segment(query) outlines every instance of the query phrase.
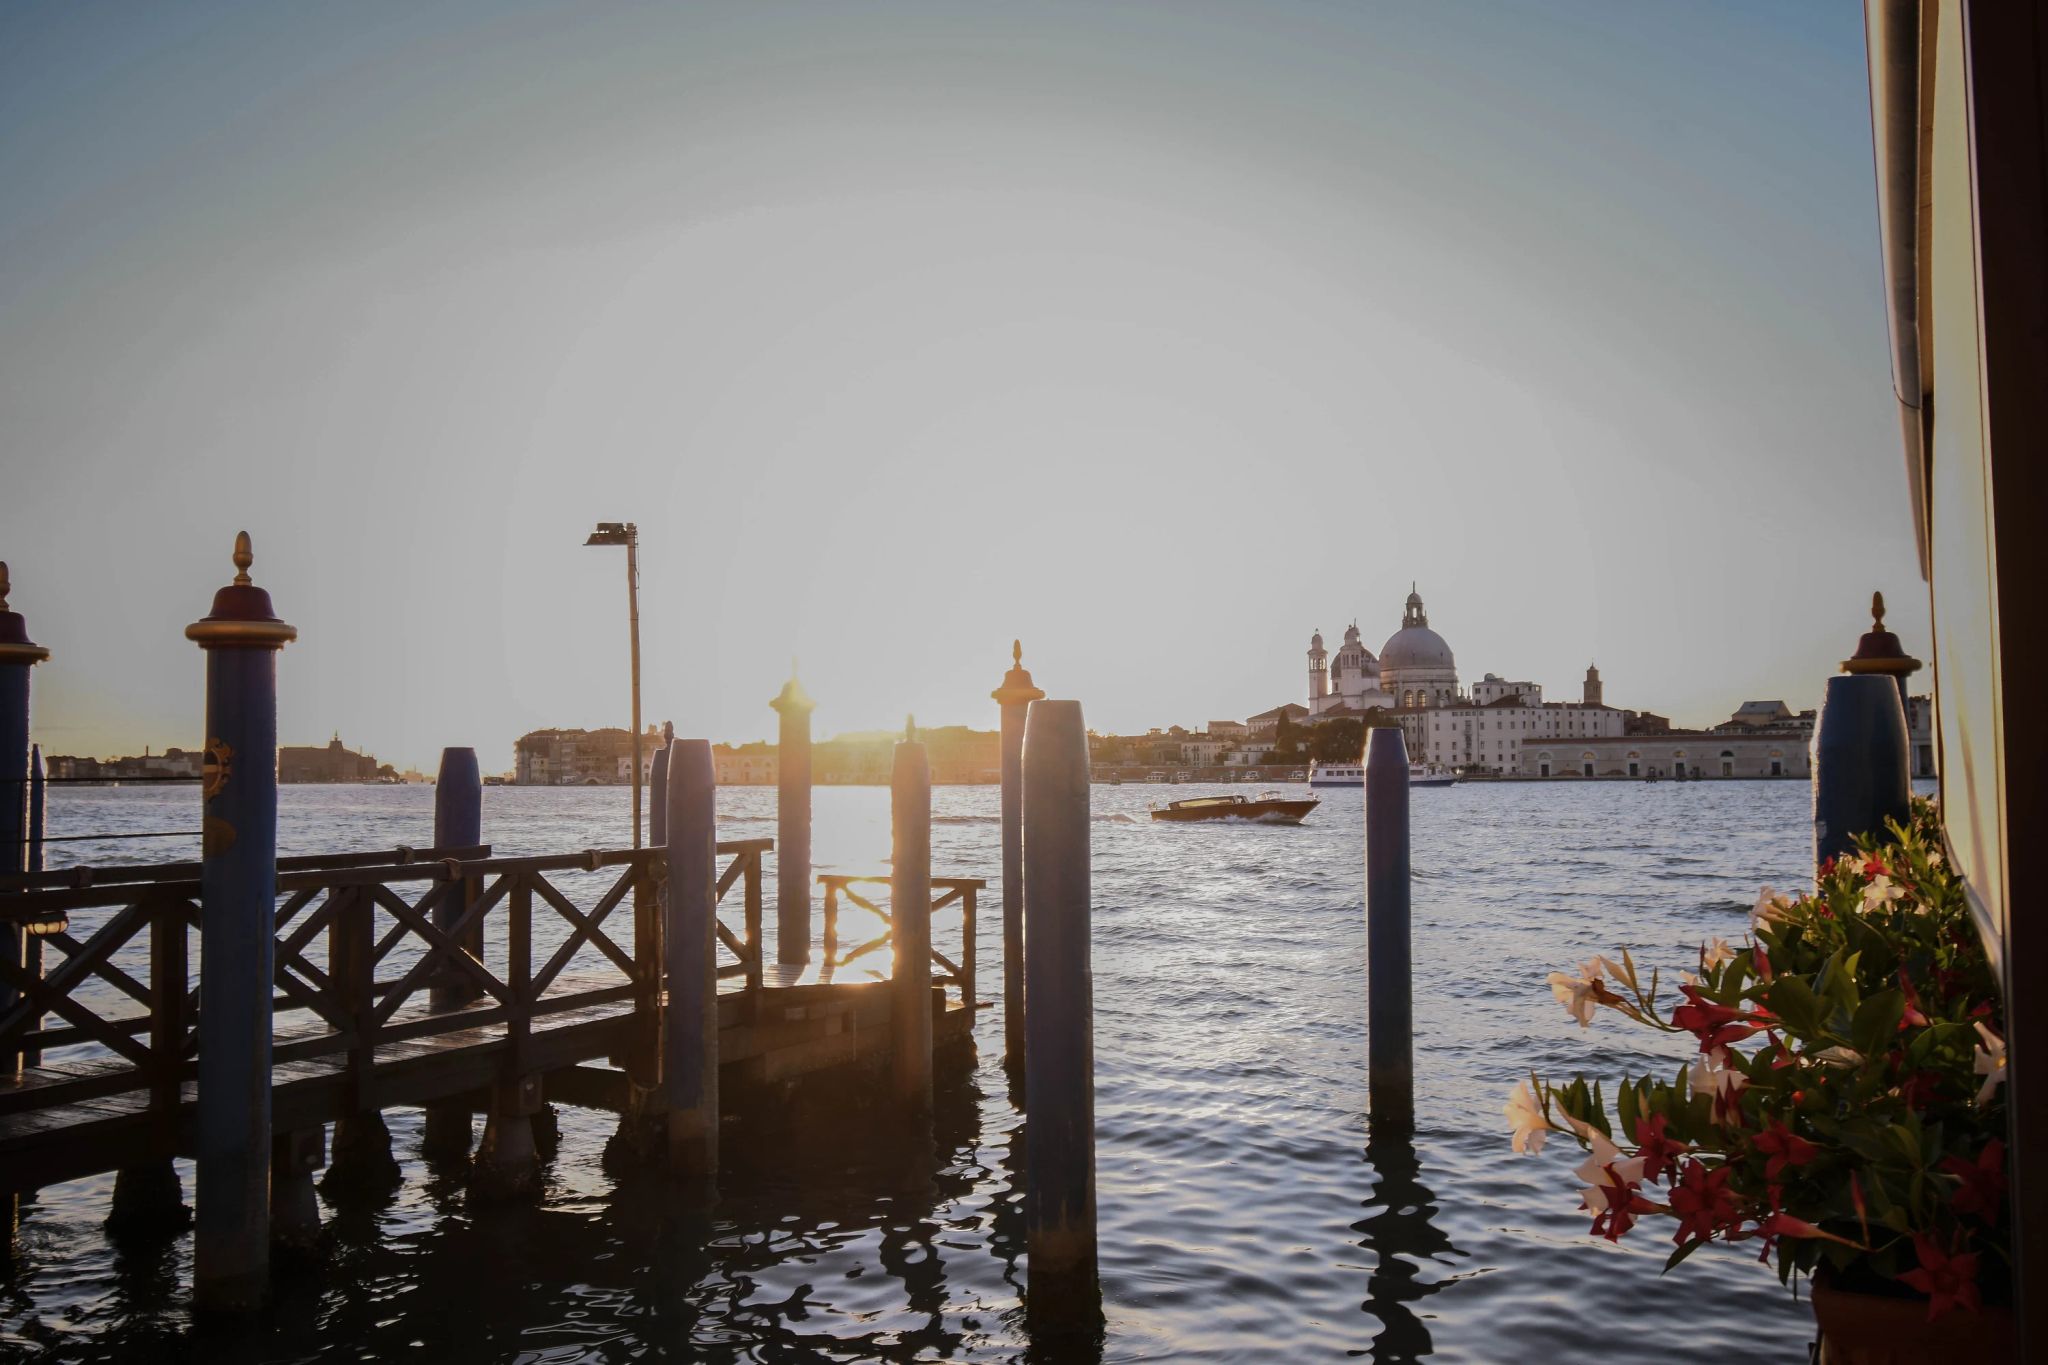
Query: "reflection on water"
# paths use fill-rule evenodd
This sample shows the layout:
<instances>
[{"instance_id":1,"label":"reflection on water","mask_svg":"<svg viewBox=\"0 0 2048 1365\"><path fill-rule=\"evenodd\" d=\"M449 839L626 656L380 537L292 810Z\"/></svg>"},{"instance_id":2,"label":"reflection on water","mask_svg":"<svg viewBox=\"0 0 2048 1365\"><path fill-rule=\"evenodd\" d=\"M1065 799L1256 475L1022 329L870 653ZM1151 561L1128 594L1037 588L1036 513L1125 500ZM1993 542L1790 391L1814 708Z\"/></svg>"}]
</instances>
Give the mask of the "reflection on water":
<instances>
[{"instance_id":1,"label":"reflection on water","mask_svg":"<svg viewBox=\"0 0 2048 1365\"><path fill-rule=\"evenodd\" d=\"M1352 1227L1361 1235L1361 1246L1374 1258L1363 1309L1382 1325L1367 1355L1380 1365L1401 1365L1432 1353L1432 1341L1426 1322L1413 1306L1444 1287L1445 1282L1421 1279L1423 1264L1460 1255L1448 1236L1434 1225L1434 1195L1421 1181L1417 1152L1405 1128L1369 1126L1364 1161L1375 1178L1374 1190L1364 1204L1369 1213Z\"/></svg>"},{"instance_id":2,"label":"reflection on water","mask_svg":"<svg viewBox=\"0 0 2048 1365\"><path fill-rule=\"evenodd\" d=\"M1099 1340L1034 1341L1023 1318L1022 1119L1000 1055L1000 1006L980 1018L981 1057L941 1086L929 1128L838 1108L728 1126L717 1202L604 1159L613 1116L561 1108L561 1145L531 1202L474 1201L455 1170L422 1162L418 1111L389 1113L400 1182L379 1190L323 1181L328 1260L278 1279L275 1305L256 1323L195 1331L189 1320L190 1237L117 1249L102 1232L111 1175L46 1189L20 1209L16 1254L0 1274L0 1359L258 1362L416 1356L437 1361L1102 1361L1487 1361L1579 1355L1597 1308L1606 1358L1689 1362L1803 1359L1811 1317L1746 1256L1698 1256L1663 1280L1668 1235L1647 1224L1618 1247L1586 1237L1565 1144L1528 1159L1509 1154L1499 1105L1527 1069L1633 1072L1677 1063L1655 1036L1572 1026L1542 984L1545 972L1626 942L1644 963L1682 964L1706 935L1739 932L1758 884L1796 885L1809 856L1808 792L1794 783L1470 786L1415 794L1416 1125L1411 1139L1365 1129L1361 795L1338 789L1300 829L1154 825L1143 787L1096 788L1094 846L1098 1189L1105 1327ZM285 788L280 845L288 853L427 842L430 789ZM501 852L555 852L621 841L628 791L490 789L485 832ZM814 853L820 872L880 872L890 844L885 790L820 788ZM934 871L992 879L1000 872L994 789L939 789ZM186 793L66 788L52 810L53 833L172 828ZM740 836L772 832L772 791L722 791L721 824ZM983 903L978 971L984 997L1000 997L1001 947L993 890Z\"/></svg>"}]
</instances>

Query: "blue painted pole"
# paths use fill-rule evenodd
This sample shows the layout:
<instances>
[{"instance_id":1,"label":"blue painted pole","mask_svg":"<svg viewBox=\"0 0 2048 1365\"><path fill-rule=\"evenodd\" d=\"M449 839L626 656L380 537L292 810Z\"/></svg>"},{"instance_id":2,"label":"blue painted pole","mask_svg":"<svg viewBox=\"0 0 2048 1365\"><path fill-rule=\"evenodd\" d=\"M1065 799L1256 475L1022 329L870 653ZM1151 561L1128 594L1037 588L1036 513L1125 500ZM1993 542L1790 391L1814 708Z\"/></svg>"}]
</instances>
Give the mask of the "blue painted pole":
<instances>
[{"instance_id":1,"label":"blue painted pole","mask_svg":"<svg viewBox=\"0 0 2048 1365\"><path fill-rule=\"evenodd\" d=\"M1100 1322L1096 1216L1092 1014L1089 755L1080 702L1038 700L1029 704L1023 750L1023 838L1027 997L1025 1064L1027 1176L1025 1206L1028 1260L1027 1310L1032 1318L1055 1329L1085 1327Z\"/></svg>"},{"instance_id":2,"label":"blue painted pole","mask_svg":"<svg viewBox=\"0 0 2048 1365\"><path fill-rule=\"evenodd\" d=\"M1025 1047L1025 958L1022 807L1024 734L1028 704L1045 697L1021 663L1021 641L1013 641L1013 666L991 696L1000 706L1000 794L1005 1062L1013 1068L1022 1065Z\"/></svg>"},{"instance_id":3,"label":"blue painted pole","mask_svg":"<svg viewBox=\"0 0 2048 1365\"><path fill-rule=\"evenodd\" d=\"M670 1166L678 1174L714 1176L718 1168L718 1041L715 943L716 881L715 776L709 740L678 740L671 745L668 777L667 904L664 944L668 988L663 1040L663 1076Z\"/></svg>"},{"instance_id":4,"label":"blue painted pole","mask_svg":"<svg viewBox=\"0 0 2048 1365\"><path fill-rule=\"evenodd\" d=\"M1883 835L1886 818L1904 821L1910 813L1910 743L1897 683L1883 672L1841 674L1828 679L1813 741L1813 813L1816 865L1854 850L1853 837L1859 834Z\"/></svg>"},{"instance_id":5,"label":"blue painted pole","mask_svg":"<svg viewBox=\"0 0 2048 1365\"><path fill-rule=\"evenodd\" d=\"M210 615L186 628L186 635L206 652L206 731L201 884L202 907L194 1302L203 1311L237 1311L259 1306L267 1290L269 1251L269 1182L272 1153L270 1078L277 824L276 654L297 632L274 616L268 593L250 583L251 545L246 532L236 537L236 579L216 593Z\"/></svg>"},{"instance_id":6,"label":"blue painted pole","mask_svg":"<svg viewBox=\"0 0 2048 1365\"><path fill-rule=\"evenodd\" d=\"M1401 727L1376 727L1369 731L1365 754L1365 825L1368 998L1368 1082L1370 1117L1377 1127L1410 1128L1413 1122L1413 1063L1409 761Z\"/></svg>"},{"instance_id":7,"label":"blue painted pole","mask_svg":"<svg viewBox=\"0 0 2048 1365\"><path fill-rule=\"evenodd\" d=\"M891 936L894 953L891 987L892 1083L894 1101L911 1117L930 1114L933 1088L933 1048L931 951L931 786L926 745L908 736L894 746L892 776Z\"/></svg>"},{"instance_id":8,"label":"blue painted pole","mask_svg":"<svg viewBox=\"0 0 2048 1365\"><path fill-rule=\"evenodd\" d=\"M796 679L793 675L770 705L779 715L777 759L777 962L788 964L808 963L810 955L810 903L812 795L812 747L811 714L815 706Z\"/></svg>"},{"instance_id":9,"label":"blue painted pole","mask_svg":"<svg viewBox=\"0 0 2048 1365\"><path fill-rule=\"evenodd\" d=\"M26 870L32 873L43 872L45 865L46 817L46 772L40 746L32 743L29 769L26 844ZM26 937L24 941L24 964L27 975L40 979L44 970L44 946L40 937ZM41 1065L41 1047L30 1047L23 1050L22 1066L29 1067ZM44 1017L39 1013L31 1026L40 1030Z\"/></svg>"},{"instance_id":10,"label":"blue painted pole","mask_svg":"<svg viewBox=\"0 0 2048 1365\"><path fill-rule=\"evenodd\" d=\"M17 874L28 870L28 806L27 787L30 765L30 673L34 665L48 658L48 651L28 639L23 617L7 607L10 582L6 565L0 562L0 871ZM17 924L0 928L0 952L11 965L27 970L27 937ZM0 1055L0 1073L15 1075L24 1060L19 1051ZM0 1014L15 1007L21 993L0 982Z\"/></svg>"},{"instance_id":11,"label":"blue painted pole","mask_svg":"<svg viewBox=\"0 0 2048 1365\"><path fill-rule=\"evenodd\" d=\"M433 847L474 847L482 844L482 784L479 761L473 747L444 747L436 776ZM474 1135L470 1104L466 1100L429 1104L424 1111L422 1152L433 1160L458 1160L468 1155ZM472 981L444 968L440 981L430 990L430 1007L437 1011L458 1009L477 999L481 989ZM462 887L436 904L433 922L446 933L452 930L481 893L480 878L465 878ZM481 925L467 935L463 946L474 956L481 958L484 941Z\"/></svg>"}]
</instances>

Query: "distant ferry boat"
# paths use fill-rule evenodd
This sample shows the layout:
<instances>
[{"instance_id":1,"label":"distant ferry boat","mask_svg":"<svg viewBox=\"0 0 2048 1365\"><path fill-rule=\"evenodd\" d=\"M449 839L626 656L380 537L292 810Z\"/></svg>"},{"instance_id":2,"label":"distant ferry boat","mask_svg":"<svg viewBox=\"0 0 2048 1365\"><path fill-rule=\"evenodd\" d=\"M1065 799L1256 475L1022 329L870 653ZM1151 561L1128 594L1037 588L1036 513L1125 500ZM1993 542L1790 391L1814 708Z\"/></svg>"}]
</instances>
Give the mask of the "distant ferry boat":
<instances>
[{"instance_id":1,"label":"distant ferry boat","mask_svg":"<svg viewBox=\"0 0 2048 1365\"><path fill-rule=\"evenodd\" d=\"M1312 765L1308 780L1310 787L1362 787L1364 783L1364 768L1362 764L1323 764L1319 762ZM1456 774L1434 764L1411 763L1409 771L1410 786L1450 786L1458 781Z\"/></svg>"}]
</instances>

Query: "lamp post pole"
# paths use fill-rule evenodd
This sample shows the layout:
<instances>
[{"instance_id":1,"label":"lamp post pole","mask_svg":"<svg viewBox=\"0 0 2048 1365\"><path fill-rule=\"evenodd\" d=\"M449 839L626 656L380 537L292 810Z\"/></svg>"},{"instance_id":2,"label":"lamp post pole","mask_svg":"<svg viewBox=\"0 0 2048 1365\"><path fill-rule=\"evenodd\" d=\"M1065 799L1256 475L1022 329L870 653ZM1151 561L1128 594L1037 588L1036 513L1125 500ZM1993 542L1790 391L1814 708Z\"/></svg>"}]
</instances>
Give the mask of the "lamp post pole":
<instances>
[{"instance_id":1,"label":"lamp post pole","mask_svg":"<svg viewBox=\"0 0 2048 1365\"><path fill-rule=\"evenodd\" d=\"M586 546L623 545L627 551L631 663L632 798L633 848L641 848L643 840L642 827L643 738L641 721L639 624L637 594L637 527L635 523L601 522L585 542Z\"/></svg>"}]
</instances>

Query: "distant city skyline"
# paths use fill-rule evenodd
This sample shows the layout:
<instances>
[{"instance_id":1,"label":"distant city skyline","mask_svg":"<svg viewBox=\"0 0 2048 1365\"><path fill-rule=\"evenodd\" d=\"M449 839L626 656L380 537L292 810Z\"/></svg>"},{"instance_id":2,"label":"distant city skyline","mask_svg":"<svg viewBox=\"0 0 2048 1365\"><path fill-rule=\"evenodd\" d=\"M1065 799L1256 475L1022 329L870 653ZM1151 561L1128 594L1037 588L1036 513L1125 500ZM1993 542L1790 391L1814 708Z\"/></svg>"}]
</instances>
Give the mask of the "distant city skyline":
<instances>
[{"instance_id":1,"label":"distant city skyline","mask_svg":"<svg viewBox=\"0 0 2048 1365\"><path fill-rule=\"evenodd\" d=\"M280 657L282 743L351 735L397 766L429 769L442 745L473 744L494 772L525 730L628 721L622 556L581 547L595 521L640 525L646 718L732 742L773 735L769 702L797 654L821 735L921 721L988 725L1013 636L1041 685L1109 732L1244 716L1300 696L1303 641L1353 618L1383 638L1417 579L1469 679L1493 670L1568 690L1597 661L1613 704L1708 722L1755 698L1811 707L1882 589L1908 649L1930 656L1890 394L1859 7L1766 4L1036 7L931 4L565 10L533 4L283 10L200 2L173 7L15 6L0 14L0 117L35 134L0 141L0 440L11 490L0 523L16 607L53 658L35 671L35 736L49 752L114 754L199 740L202 657L180 634L227 578L234 532L255 537L255 576L301 635Z\"/></svg>"}]
</instances>

